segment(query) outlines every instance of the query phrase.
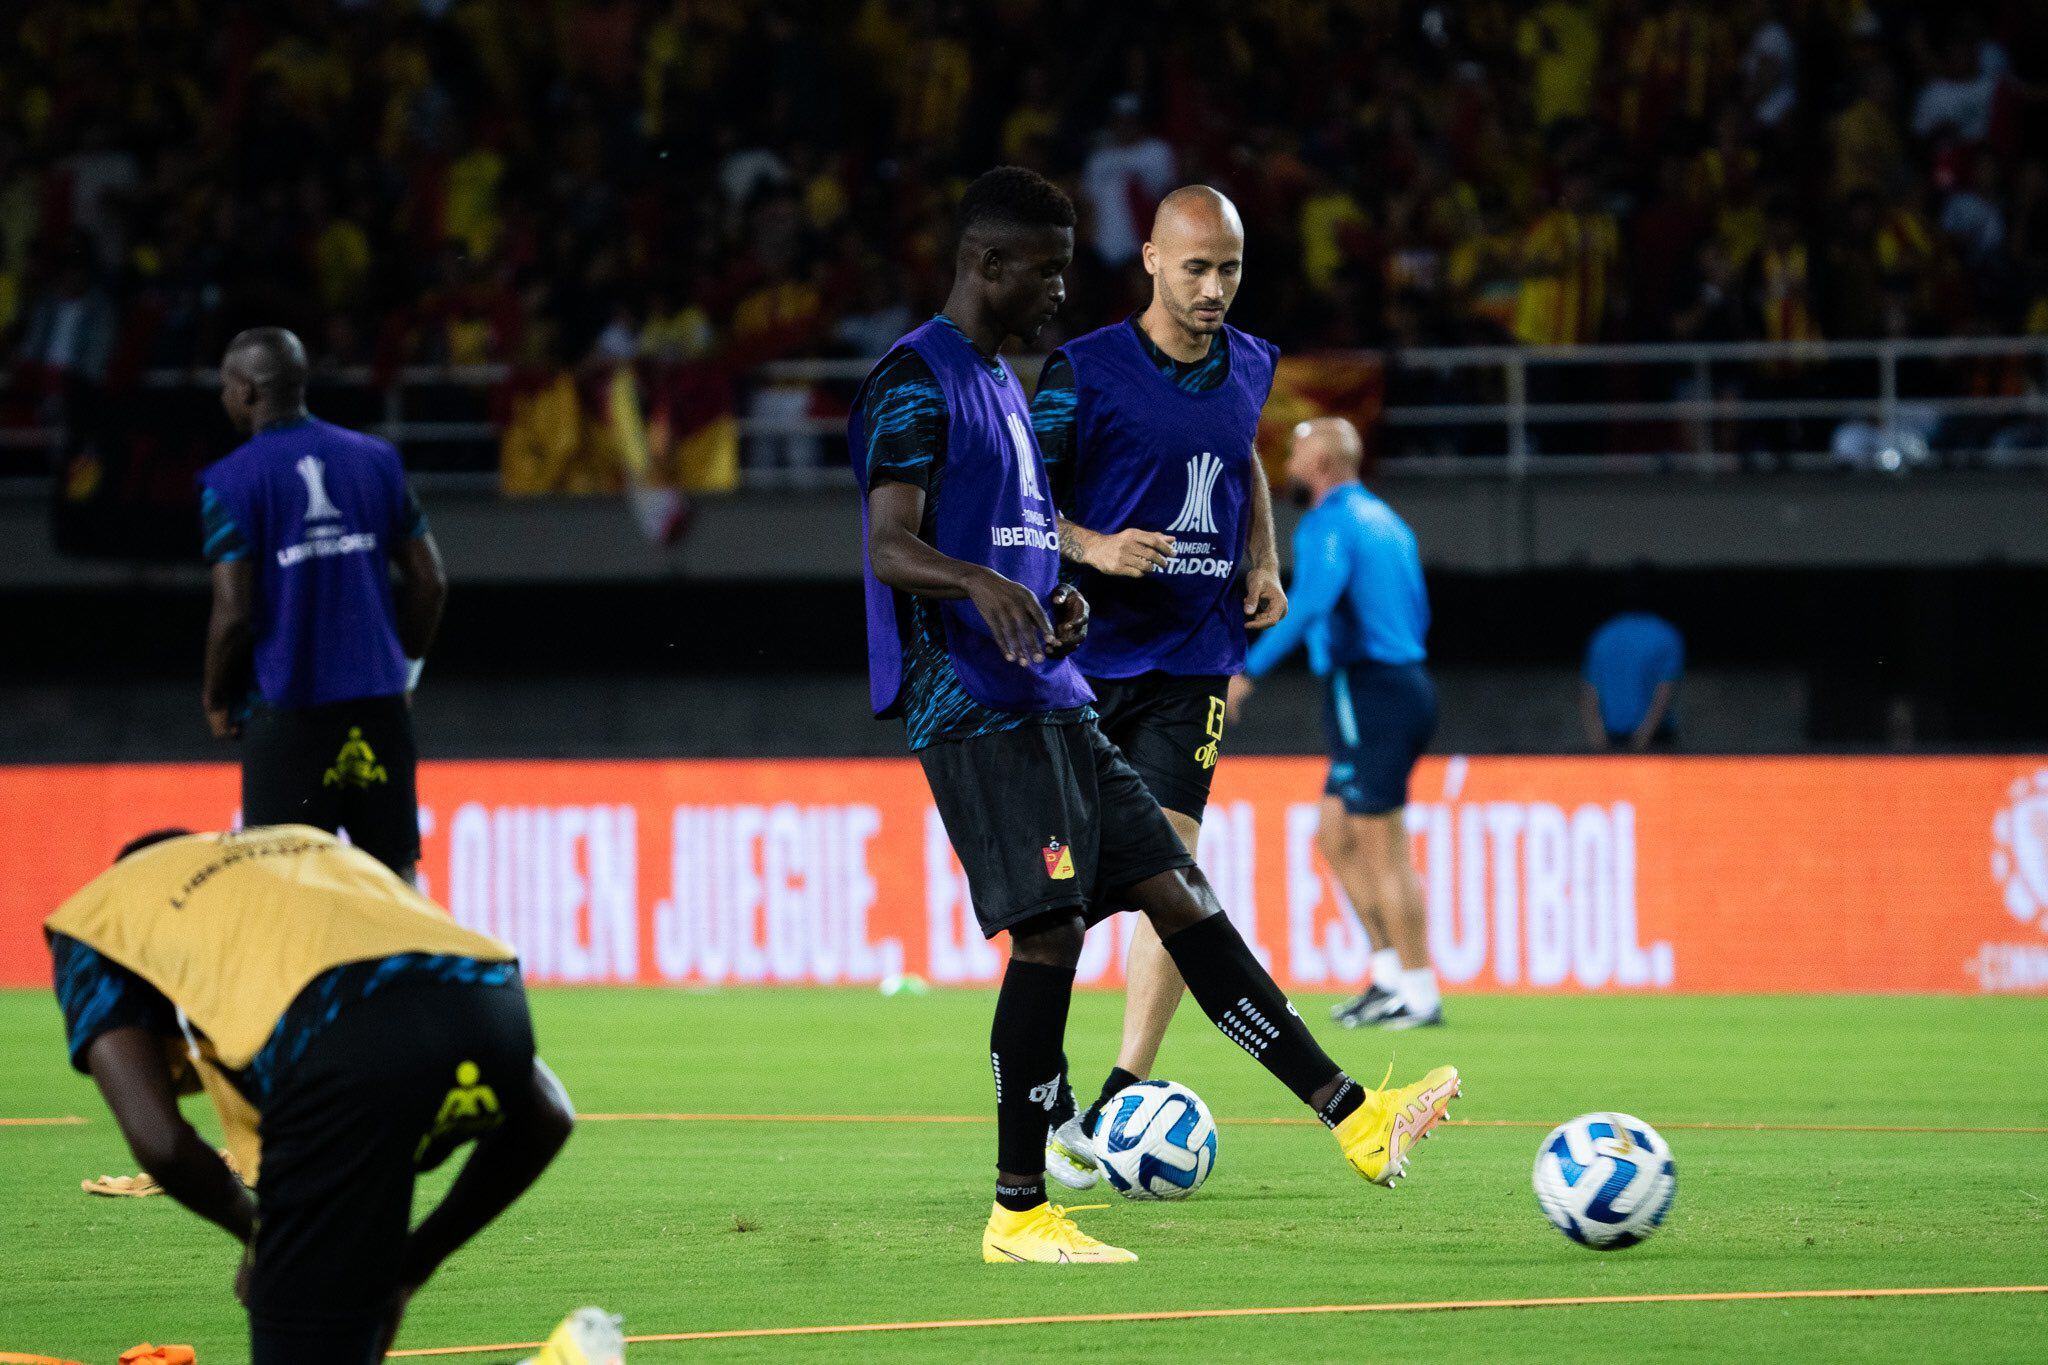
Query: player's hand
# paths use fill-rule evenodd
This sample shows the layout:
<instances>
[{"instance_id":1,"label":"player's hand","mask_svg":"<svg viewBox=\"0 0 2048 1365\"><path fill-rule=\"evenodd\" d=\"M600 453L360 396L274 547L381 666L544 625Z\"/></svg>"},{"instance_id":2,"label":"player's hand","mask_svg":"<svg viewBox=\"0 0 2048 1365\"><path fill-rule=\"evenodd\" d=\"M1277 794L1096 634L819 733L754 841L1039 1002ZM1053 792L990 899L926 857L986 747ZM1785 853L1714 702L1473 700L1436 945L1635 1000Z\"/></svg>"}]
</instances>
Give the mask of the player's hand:
<instances>
[{"instance_id":1,"label":"player's hand","mask_svg":"<svg viewBox=\"0 0 2048 1365\"><path fill-rule=\"evenodd\" d=\"M1225 721L1234 725L1241 717L1244 704L1255 689L1255 684L1247 674L1237 674L1230 678L1227 685L1225 704Z\"/></svg>"},{"instance_id":2,"label":"player's hand","mask_svg":"<svg viewBox=\"0 0 2048 1365\"><path fill-rule=\"evenodd\" d=\"M210 733L215 740L224 741L239 739L242 733L242 725L228 708L217 708L209 706L206 710L206 717Z\"/></svg>"},{"instance_id":3,"label":"player's hand","mask_svg":"<svg viewBox=\"0 0 2048 1365\"><path fill-rule=\"evenodd\" d=\"M1288 602L1277 572L1273 567L1263 566L1251 569L1247 575L1244 606L1248 629L1264 629L1276 624L1287 614Z\"/></svg>"},{"instance_id":4,"label":"player's hand","mask_svg":"<svg viewBox=\"0 0 2048 1365\"><path fill-rule=\"evenodd\" d=\"M1055 639L1047 655L1055 659L1066 657L1075 651L1086 638L1090 622L1090 607L1083 595L1071 584L1061 584L1051 595L1050 601L1055 628Z\"/></svg>"},{"instance_id":5,"label":"player's hand","mask_svg":"<svg viewBox=\"0 0 2048 1365\"><path fill-rule=\"evenodd\" d=\"M1175 543L1172 537L1164 533L1131 528L1111 534L1098 535L1089 545L1082 557L1084 563L1102 573L1113 576L1142 577L1163 567L1175 555Z\"/></svg>"},{"instance_id":6,"label":"player's hand","mask_svg":"<svg viewBox=\"0 0 2048 1365\"><path fill-rule=\"evenodd\" d=\"M991 570L983 570L971 579L968 588L968 598L981 614L995 642L1010 662L1020 665L1042 663L1055 639L1053 629L1036 595L1022 585Z\"/></svg>"}]
</instances>

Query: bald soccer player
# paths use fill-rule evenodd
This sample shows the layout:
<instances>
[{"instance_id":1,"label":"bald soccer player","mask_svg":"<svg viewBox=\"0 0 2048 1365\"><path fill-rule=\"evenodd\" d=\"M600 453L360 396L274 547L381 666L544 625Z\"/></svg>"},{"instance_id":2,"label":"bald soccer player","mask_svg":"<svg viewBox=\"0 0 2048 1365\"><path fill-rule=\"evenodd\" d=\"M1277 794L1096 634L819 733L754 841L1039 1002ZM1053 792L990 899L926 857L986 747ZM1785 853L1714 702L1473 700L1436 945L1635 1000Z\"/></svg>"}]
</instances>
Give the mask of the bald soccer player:
<instances>
[{"instance_id":1,"label":"bald soccer player","mask_svg":"<svg viewBox=\"0 0 2048 1365\"><path fill-rule=\"evenodd\" d=\"M1142 256L1154 292L1144 312L1071 342L1048 357L1031 412L1048 471L1069 575L1092 605L1091 630L1074 657L1096 695L1101 729L1135 769L1188 852L1194 853L1223 736L1226 680L1243 667L1248 627L1269 627L1285 615L1269 490L1253 446L1259 417L1272 383L1278 349L1224 321L1241 283L1245 241L1240 214L1225 195L1200 185L1176 189L1161 202ZM1070 1188L1089 1188L1098 1179L1092 1135L1103 1106L1128 1086L1148 1077L1183 992L1183 980L1149 920L1139 920L1127 964L1127 999L1120 1052L1095 1101L1080 1115L1065 1078L1048 1137L1048 1172Z\"/></svg>"},{"instance_id":2,"label":"bald soccer player","mask_svg":"<svg viewBox=\"0 0 2048 1365\"><path fill-rule=\"evenodd\" d=\"M409 1300L436 1269L524 1193L567 1140L575 1117L560 1084L537 1056L517 961L509 946L459 925L374 859L309 826L283 826L222 835L166 830L138 839L44 922L73 1066L93 1077L137 1161L175 1199L246 1246L235 1290L249 1311L251 1357L258 1365L362 1365L383 1358ZM254 1197L183 1117L176 1097L204 1089L214 1102L238 1166L254 1180ZM415 1178L473 1140L476 1147L440 1205L409 1231Z\"/></svg>"},{"instance_id":3,"label":"bald soccer player","mask_svg":"<svg viewBox=\"0 0 2048 1365\"><path fill-rule=\"evenodd\" d=\"M1375 944L1373 981L1366 992L1332 1012L1346 1026L1376 1025L1397 1029L1441 1024L1444 1014L1428 947L1426 907L1412 861L1405 815L1410 775L1437 729L1437 698L1425 664L1429 608L1416 539L1401 517L1361 483L1362 445L1356 428L1342 418L1321 418L1296 427L1286 471L1290 491L1309 508L1296 529L1292 613L1257 642L1228 691L1233 715L1253 692L1254 682L1306 641L1312 669L1324 685L1324 721L1331 766L1321 805L1318 845Z\"/></svg>"},{"instance_id":4,"label":"bald soccer player","mask_svg":"<svg viewBox=\"0 0 2048 1365\"><path fill-rule=\"evenodd\" d=\"M200 474L205 554L212 566L212 605L205 658L204 709L215 739L241 741L243 824L251 826L295 822L348 833L351 841L409 880L419 852L414 740L409 695L441 620L447 590L438 550L392 445L317 419L306 409L307 361L298 337L282 328L256 328L234 337L221 365L222 405L247 442Z\"/></svg>"}]
</instances>

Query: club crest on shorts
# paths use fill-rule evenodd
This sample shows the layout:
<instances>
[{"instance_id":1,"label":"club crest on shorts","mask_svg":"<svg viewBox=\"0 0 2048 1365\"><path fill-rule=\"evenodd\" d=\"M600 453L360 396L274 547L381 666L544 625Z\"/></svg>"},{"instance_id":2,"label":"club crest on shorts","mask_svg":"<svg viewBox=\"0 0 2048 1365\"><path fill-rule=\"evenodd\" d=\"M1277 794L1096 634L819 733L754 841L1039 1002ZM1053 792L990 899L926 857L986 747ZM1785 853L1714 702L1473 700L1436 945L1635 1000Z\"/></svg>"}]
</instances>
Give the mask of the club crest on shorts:
<instances>
[{"instance_id":1,"label":"club crest on shorts","mask_svg":"<svg viewBox=\"0 0 2048 1365\"><path fill-rule=\"evenodd\" d=\"M1076 876L1070 848L1055 837L1049 841L1042 851L1048 877L1054 880L1070 880Z\"/></svg>"}]
</instances>

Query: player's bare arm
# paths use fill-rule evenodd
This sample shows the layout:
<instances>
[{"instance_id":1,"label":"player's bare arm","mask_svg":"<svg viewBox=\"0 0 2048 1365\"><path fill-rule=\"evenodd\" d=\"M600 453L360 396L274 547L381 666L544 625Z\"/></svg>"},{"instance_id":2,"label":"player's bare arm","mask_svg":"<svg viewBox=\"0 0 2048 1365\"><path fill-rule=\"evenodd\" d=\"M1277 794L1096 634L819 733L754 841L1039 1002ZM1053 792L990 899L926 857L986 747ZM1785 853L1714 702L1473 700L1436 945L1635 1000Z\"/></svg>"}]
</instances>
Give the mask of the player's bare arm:
<instances>
[{"instance_id":1,"label":"player's bare arm","mask_svg":"<svg viewBox=\"0 0 2048 1365\"><path fill-rule=\"evenodd\" d=\"M1011 663L1042 662L1056 643L1055 633L1042 605L1030 590L990 569L945 555L918 536L927 497L923 489L901 482L878 482L869 496L869 553L875 576L890 587L918 596L942 600L969 599L982 616L998 646Z\"/></svg>"},{"instance_id":2,"label":"player's bare arm","mask_svg":"<svg viewBox=\"0 0 2048 1365\"><path fill-rule=\"evenodd\" d=\"M1254 453L1250 473L1252 519L1248 539L1248 560L1245 588L1245 610L1248 628L1264 629L1276 624L1287 614L1288 602L1281 581L1270 486L1262 465Z\"/></svg>"},{"instance_id":3,"label":"player's bare arm","mask_svg":"<svg viewBox=\"0 0 2048 1365\"><path fill-rule=\"evenodd\" d=\"M136 1161L174 1200L246 1244L254 1233L255 1201L222 1158L184 1118L178 1106L176 1084L160 1039L141 1027L111 1028L94 1039L85 1060Z\"/></svg>"},{"instance_id":4,"label":"player's bare arm","mask_svg":"<svg viewBox=\"0 0 2048 1365\"><path fill-rule=\"evenodd\" d=\"M392 559L397 576L396 621L400 642L408 659L423 660L432 647L442 619L448 595L448 581L436 541L430 532L402 541Z\"/></svg>"},{"instance_id":5,"label":"player's bare arm","mask_svg":"<svg viewBox=\"0 0 2048 1365\"><path fill-rule=\"evenodd\" d=\"M247 690L252 662L253 632L252 622L255 576L253 566L244 559L214 564L211 571L212 596L204 664L203 704L210 731L216 740L239 738L241 726L234 713L242 694Z\"/></svg>"},{"instance_id":6,"label":"player's bare arm","mask_svg":"<svg viewBox=\"0 0 2048 1365\"><path fill-rule=\"evenodd\" d=\"M1081 564L1107 575L1139 578L1162 568L1175 553L1175 539L1166 533L1130 528L1113 533L1101 533L1078 525L1063 517L1058 517L1061 556L1070 562Z\"/></svg>"}]
</instances>

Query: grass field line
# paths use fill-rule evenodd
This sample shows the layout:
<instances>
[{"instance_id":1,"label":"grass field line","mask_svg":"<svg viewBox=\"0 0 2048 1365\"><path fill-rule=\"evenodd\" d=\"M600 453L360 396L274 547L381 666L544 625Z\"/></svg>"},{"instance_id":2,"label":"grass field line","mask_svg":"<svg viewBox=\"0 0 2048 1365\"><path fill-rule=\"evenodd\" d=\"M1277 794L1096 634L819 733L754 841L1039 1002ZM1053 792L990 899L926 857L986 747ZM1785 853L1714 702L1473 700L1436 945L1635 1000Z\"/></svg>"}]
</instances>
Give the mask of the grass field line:
<instances>
[{"instance_id":1,"label":"grass field line","mask_svg":"<svg viewBox=\"0 0 2048 1365\"><path fill-rule=\"evenodd\" d=\"M1585 1307L1660 1304L1939 1297L2048 1293L2048 1285L2010 1285L1697 1292L1539 1298L1420 1301L1338 1305L1299 1305L1143 1311L754 1328L632 1335L625 1338L633 1344L1045 1325L1085 1325L1240 1318ZM394 1358L451 1356L538 1349L540 1342L405 1349L388 1353Z\"/></svg>"},{"instance_id":2,"label":"grass field line","mask_svg":"<svg viewBox=\"0 0 2048 1365\"><path fill-rule=\"evenodd\" d=\"M578 1114L579 1122L830 1123L888 1125L958 1125L991 1123L990 1116L922 1115L692 1113L624 1112ZM1659 1122L1658 1131L1781 1132L1964 1135L1969 1134L2048 1135L2048 1126L1955 1126L1693 1122ZM1505 1119L1446 1119L1443 1126L1458 1127L1548 1130L1557 1125L1553 1121ZM1219 1126L1319 1126L1321 1120L1309 1117L1219 1117Z\"/></svg>"},{"instance_id":3,"label":"grass field line","mask_svg":"<svg viewBox=\"0 0 2048 1365\"><path fill-rule=\"evenodd\" d=\"M945 1115L799 1114L652 1112L602 1112L578 1114L579 1122L641 1123L808 1123L886 1125L971 1125L992 1122L988 1116ZM2048 1126L1960 1126L1699 1122L1661 1122L1658 1131L1839 1133L1964 1135L2048 1135ZM1548 1130L1556 1125L1546 1120L1490 1119L1445 1119L1444 1127ZM0 1127L40 1128L84 1125L89 1121L81 1116L0 1117ZM1314 1126L1321 1120L1304 1117L1225 1117L1217 1119L1219 1126Z\"/></svg>"}]
</instances>

